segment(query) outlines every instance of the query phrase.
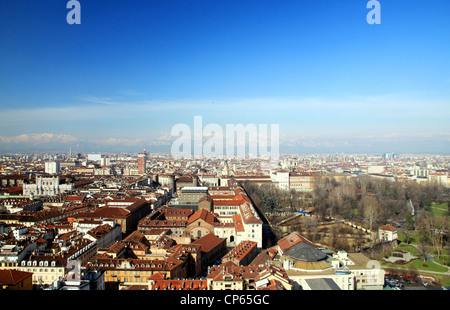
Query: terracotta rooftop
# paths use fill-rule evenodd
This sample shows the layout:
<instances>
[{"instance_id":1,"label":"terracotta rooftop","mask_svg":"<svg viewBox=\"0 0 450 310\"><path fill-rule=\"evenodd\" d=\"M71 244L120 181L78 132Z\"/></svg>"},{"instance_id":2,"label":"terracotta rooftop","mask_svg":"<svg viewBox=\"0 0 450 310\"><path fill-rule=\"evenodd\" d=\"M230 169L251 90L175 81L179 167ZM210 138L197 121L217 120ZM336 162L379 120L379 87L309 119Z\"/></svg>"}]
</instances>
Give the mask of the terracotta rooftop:
<instances>
[{"instance_id":1,"label":"terracotta rooftop","mask_svg":"<svg viewBox=\"0 0 450 310\"><path fill-rule=\"evenodd\" d=\"M298 234L298 233L294 232L278 241L278 245L282 252L285 252L295 245L301 242L304 242L314 247L316 247L313 243Z\"/></svg>"},{"instance_id":2,"label":"terracotta rooftop","mask_svg":"<svg viewBox=\"0 0 450 310\"><path fill-rule=\"evenodd\" d=\"M379 229L389 231L398 231L396 230L398 229L393 226L388 224L386 225L380 226Z\"/></svg>"},{"instance_id":3,"label":"terracotta rooftop","mask_svg":"<svg viewBox=\"0 0 450 310\"><path fill-rule=\"evenodd\" d=\"M211 251L212 250L224 241L224 239L220 238L212 233L210 233L192 242L191 244L197 244L201 245L201 251L206 253Z\"/></svg>"},{"instance_id":4,"label":"terracotta rooftop","mask_svg":"<svg viewBox=\"0 0 450 310\"><path fill-rule=\"evenodd\" d=\"M7 269L3 270L0 270L0 283L4 285L15 285L19 283L29 277L32 277L33 273L26 272L13 269L5 270Z\"/></svg>"},{"instance_id":5,"label":"terracotta rooftop","mask_svg":"<svg viewBox=\"0 0 450 310\"><path fill-rule=\"evenodd\" d=\"M200 219L201 219L210 224L212 224L217 221L216 216L212 213L204 209L200 209L191 216L189 217L188 224L190 224Z\"/></svg>"}]
</instances>

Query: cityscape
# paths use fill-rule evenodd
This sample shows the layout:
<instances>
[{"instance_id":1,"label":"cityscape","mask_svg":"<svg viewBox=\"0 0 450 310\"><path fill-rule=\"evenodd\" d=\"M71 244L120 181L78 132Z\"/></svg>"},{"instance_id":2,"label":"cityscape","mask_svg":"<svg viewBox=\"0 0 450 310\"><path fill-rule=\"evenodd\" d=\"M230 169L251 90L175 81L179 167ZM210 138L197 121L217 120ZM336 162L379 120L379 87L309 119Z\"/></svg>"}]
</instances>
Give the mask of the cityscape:
<instances>
[{"instance_id":1,"label":"cityscape","mask_svg":"<svg viewBox=\"0 0 450 310\"><path fill-rule=\"evenodd\" d=\"M449 216L450 212L450 140L449 121L450 76L448 20L449 1L437 0L430 6L418 1L365 0L361 1L201 1L76 1L15 1L0 2L0 147L0 290L6 299L12 291L45 292L81 291L136 292L153 297L168 291L178 293L172 302L178 305L277 305L273 294L295 299L310 291L371 291L446 292L450 286Z\"/></svg>"},{"instance_id":2,"label":"cityscape","mask_svg":"<svg viewBox=\"0 0 450 310\"><path fill-rule=\"evenodd\" d=\"M448 156L385 153L381 154L335 154L281 155L276 169L264 159L220 158L199 158L175 159L169 154L143 152L136 154L1 154L1 265L3 286L39 290L316 290L365 290L445 288L448 284L448 247L447 243L449 202ZM332 207L335 193L328 190L326 211L321 210L320 190L331 188L330 182L341 198L339 205ZM387 213L392 203L402 202L395 215L377 216L369 212ZM420 241L432 224L441 231L427 239L426 247ZM355 190L359 192L351 203L351 212L341 212ZM388 199L384 192L395 189L396 197ZM8 284L7 275L17 282ZM378 201L375 208L370 199Z\"/></svg>"}]
</instances>

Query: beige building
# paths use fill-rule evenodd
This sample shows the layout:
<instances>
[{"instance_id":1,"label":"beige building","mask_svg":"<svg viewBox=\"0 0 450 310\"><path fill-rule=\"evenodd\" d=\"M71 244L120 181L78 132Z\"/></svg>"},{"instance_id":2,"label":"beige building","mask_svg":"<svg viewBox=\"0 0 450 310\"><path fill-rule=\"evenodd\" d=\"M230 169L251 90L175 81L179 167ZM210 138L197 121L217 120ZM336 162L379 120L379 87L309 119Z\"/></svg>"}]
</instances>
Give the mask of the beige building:
<instances>
[{"instance_id":1,"label":"beige building","mask_svg":"<svg viewBox=\"0 0 450 310\"><path fill-rule=\"evenodd\" d=\"M302 192L309 192L314 190L315 182L315 178L314 174L308 173L290 173L289 176L289 189L292 190Z\"/></svg>"},{"instance_id":2,"label":"beige building","mask_svg":"<svg viewBox=\"0 0 450 310\"><path fill-rule=\"evenodd\" d=\"M278 290L292 290L293 287L291 281L286 273L282 268L275 266L264 265L252 266L237 266L234 262L229 261L217 266L211 267L206 278L208 282L208 287L213 290L263 290L267 289Z\"/></svg>"},{"instance_id":3,"label":"beige building","mask_svg":"<svg viewBox=\"0 0 450 310\"><path fill-rule=\"evenodd\" d=\"M26 260L22 260L18 266L16 270L27 272L33 273L32 281L33 285L51 285L53 282L64 278L67 264L66 260L56 255L39 255L37 256L33 256Z\"/></svg>"},{"instance_id":4,"label":"beige building","mask_svg":"<svg viewBox=\"0 0 450 310\"><path fill-rule=\"evenodd\" d=\"M384 242L397 240L397 229L394 227L390 225L382 225L384 226L380 226L378 230L378 236L381 241Z\"/></svg>"}]
</instances>

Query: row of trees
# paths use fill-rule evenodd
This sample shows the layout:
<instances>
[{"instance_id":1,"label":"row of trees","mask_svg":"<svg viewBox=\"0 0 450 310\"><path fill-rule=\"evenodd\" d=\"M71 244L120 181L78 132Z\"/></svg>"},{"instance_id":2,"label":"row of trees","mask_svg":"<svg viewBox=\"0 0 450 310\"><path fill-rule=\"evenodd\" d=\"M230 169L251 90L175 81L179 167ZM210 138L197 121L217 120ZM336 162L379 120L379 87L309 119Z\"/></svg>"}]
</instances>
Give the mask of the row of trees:
<instances>
[{"instance_id":1,"label":"row of trees","mask_svg":"<svg viewBox=\"0 0 450 310\"><path fill-rule=\"evenodd\" d=\"M372 230L383 224L389 223L405 231L407 242L412 231L417 230L421 232L421 245L432 245L440 256L448 237L448 212L442 216L435 216L431 211L432 202L441 203L449 201L449 190L441 185L426 183L421 184L413 181L403 180L399 181L380 179L365 175L348 178L343 177L337 178L330 176L322 176L317 178L315 189L312 193L303 193L292 191L281 190L270 184L259 185L252 182L245 182L243 186L255 204L262 212L285 211L293 211L302 209L309 206L314 206L314 212L321 221L327 218L338 218L345 219L364 226ZM305 224L305 229L315 235L315 224L309 225Z\"/></svg>"},{"instance_id":2,"label":"row of trees","mask_svg":"<svg viewBox=\"0 0 450 310\"><path fill-rule=\"evenodd\" d=\"M448 198L448 189L440 185L427 183L422 184L412 181L405 180L399 181L390 181L382 179L377 179L370 176L364 175L353 178L346 178L339 181L332 177L321 177L318 181L313 196L316 213L323 216L339 217L368 225L370 229L376 224L394 223L400 226L406 225L408 216L421 214L422 212L430 211L432 202L442 202Z\"/></svg>"},{"instance_id":3,"label":"row of trees","mask_svg":"<svg viewBox=\"0 0 450 310\"><path fill-rule=\"evenodd\" d=\"M294 211L299 210L308 205L311 200L312 195L293 191L282 190L271 184L265 184L259 185L256 183L249 181L245 181L242 185L253 202L257 206L261 212L286 211Z\"/></svg>"},{"instance_id":4,"label":"row of trees","mask_svg":"<svg viewBox=\"0 0 450 310\"><path fill-rule=\"evenodd\" d=\"M431 245L431 246L436 252L437 258L441 258L444 248L448 243L449 235L449 218L447 215L439 216L435 216L434 214L427 212L427 213L417 218L416 225L415 229L420 232L419 237L420 239L418 249L421 253L424 260L428 259L426 253L427 251L427 245ZM409 238L410 230L405 230L406 234Z\"/></svg>"}]
</instances>

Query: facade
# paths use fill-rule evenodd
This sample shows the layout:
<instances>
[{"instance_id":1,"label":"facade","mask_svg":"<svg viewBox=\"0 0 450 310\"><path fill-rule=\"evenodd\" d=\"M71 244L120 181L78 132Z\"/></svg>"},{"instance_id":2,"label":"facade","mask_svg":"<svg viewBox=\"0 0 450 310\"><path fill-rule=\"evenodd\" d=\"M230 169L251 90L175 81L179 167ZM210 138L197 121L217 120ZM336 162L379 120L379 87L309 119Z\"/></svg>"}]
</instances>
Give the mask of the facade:
<instances>
[{"instance_id":1,"label":"facade","mask_svg":"<svg viewBox=\"0 0 450 310\"><path fill-rule=\"evenodd\" d=\"M237 235L236 231L236 227L235 223L231 222L227 223L221 223L223 222L219 223L214 224L214 234L219 237L222 238L226 239L228 247L229 246L234 246L236 243L236 235Z\"/></svg>"},{"instance_id":2,"label":"facade","mask_svg":"<svg viewBox=\"0 0 450 310\"><path fill-rule=\"evenodd\" d=\"M234 222L236 226L236 244L247 240L256 242L259 249L263 248L262 247L263 222L262 222L253 206L249 203L246 202L239 207L240 213L234 216Z\"/></svg>"},{"instance_id":3,"label":"facade","mask_svg":"<svg viewBox=\"0 0 450 310\"><path fill-rule=\"evenodd\" d=\"M309 173L290 173L289 178L289 189L292 190L302 192L310 192L314 190L315 182L315 177L313 174Z\"/></svg>"},{"instance_id":4,"label":"facade","mask_svg":"<svg viewBox=\"0 0 450 310\"><path fill-rule=\"evenodd\" d=\"M23 195L27 196L31 195L38 196L55 196L59 194L72 191L74 189L74 185L72 183L66 184L60 184L60 180L58 176L54 177L40 177L40 176L36 178L36 184L23 184Z\"/></svg>"},{"instance_id":5,"label":"facade","mask_svg":"<svg viewBox=\"0 0 450 310\"><path fill-rule=\"evenodd\" d=\"M148 283L148 290L174 290L178 291L183 290L188 291L205 290L209 290L208 284L206 280L176 280L166 279L164 274L159 273L149 277Z\"/></svg>"},{"instance_id":6,"label":"facade","mask_svg":"<svg viewBox=\"0 0 450 310\"><path fill-rule=\"evenodd\" d=\"M142 285L147 285L148 278L157 273L164 274L168 279L183 278L186 276L186 271L182 262L175 260L164 260L132 259L106 259L97 259L89 263L88 267L94 270L100 269L104 271L104 280L106 289L117 289L121 286Z\"/></svg>"},{"instance_id":7,"label":"facade","mask_svg":"<svg viewBox=\"0 0 450 310\"><path fill-rule=\"evenodd\" d=\"M60 171L60 163L58 162L46 162L45 165L45 173L52 174L58 174Z\"/></svg>"},{"instance_id":8,"label":"facade","mask_svg":"<svg viewBox=\"0 0 450 310\"><path fill-rule=\"evenodd\" d=\"M222 199L213 197L213 205L214 213L218 214L219 219L220 218L221 222L227 223L228 222L233 222L233 216L239 213L239 207L243 202L243 200L231 199Z\"/></svg>"},{"instance_id":9,"label":"facade","mask_svg":"<svg viewBox=\"0 0 450 310\"><path fill-rule=\"evenodd\" d=\"M138 157L138 171L139 175L142 175L146 173L146 152L144 149L143 153L139 154Z\"/></svg>"},{"instance_id":10,"label":"facade","mask_svg":"<svg viewBox=\"0 0 450 310\"><path fill-rule=\"evenodd\" d=\"M288 171L278 171L272 172L271 170L270 177L270 178L273 184L279 188L283 190L289 190L290 174Z\"/></svg>"},{"instance_id":11,"label":"facade","mask_svg":"<svg viewBox=\"0 0 450 310\"><path fill-rule=\"evenodd\" d=\"M219 186L220 182L220 178L215 175L210 175L204 174L202 175L198 175L199 181L203 183L201 184L204 186L209 186L207 187L215 186L213 187Z\"/></svg>"},{"instance_id":12,"label":"facade","mask_svg":"<svg viewBox=\"0 0 450 310\"><path fill-rule=\"evenodd\" d=\"M392 241L397 240L397 229L391 225L382 225L384 226L380 226L378 230L378 238L383 242Z\"/></svg>"},{"instance_id":13,"label":"facade","mask_svg":"<svg viewBox=\"0 0 450 310\"><path fill-rule=\"evenodd\" d=\"M33 274L32 279L32 284L37 286L44 285L52 285L56 281L60 280L64 277L66 272L67 261L58 255L33 255L27 259L21 261L17 268L18 271L28 272Z\"/></svg>"},{"instance_id":14,"label":"facade","mask_svg":"<svg viewBox=\"0 0 450 310\"><path fill-rule=\"evenodd\" d=\"M158 235L165 231L170 231L170 238L177 239L186 237L185 230L188 223L188 219L193 213L193 209L182 209L162 208L153 212L144 218L139 221L137 228L138 231L144 235L149 239L153 239L153 235Z\"/></svg>"},{"instance_id":15,"label":"facade","mask_svg":"<svg viewBox=\"0 0 450 310\"><path fill-rule=\"evenodd\" d=\"M190 236L191 240L196 240L211 233L214 234L214 229L215 223L218 223L218 220L214 214L204 209L200 209L200 210L194 213L189 219L185 230L186 234Z\"/></svg>"},{"instance_id":16,"label":"facade","mask_svg":"<svg viewBox=\"0 0 450 310\"><path fill-rule=\"evenodd\" d=\"M249 266L238 266L230 261L221 264L221 265L211 267L206 278L209 286L211 290L237 290L241 291L246 290L291 290L293 287L291 281L285 271L281 268L271 265Z\"/></svg>"},{"instance_id":17,"label":"facade","mask_svg":"<svg viewBox=\"0 0 450 310\"><path fill-rule=\"evenodd\" d=\"M442 185L446 187L450 187L449 185L448 178L448 174L443 172L432 172L434 173L429 173L428 177L428 181L431 183Z\"/></svg>"}]
</instances>

